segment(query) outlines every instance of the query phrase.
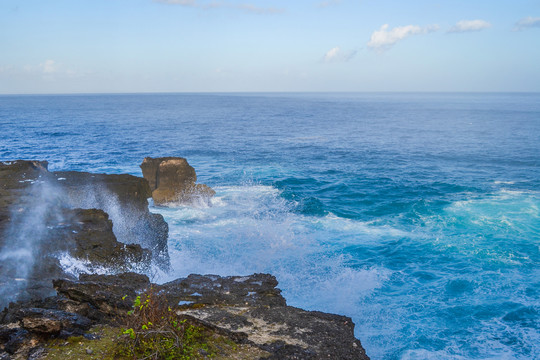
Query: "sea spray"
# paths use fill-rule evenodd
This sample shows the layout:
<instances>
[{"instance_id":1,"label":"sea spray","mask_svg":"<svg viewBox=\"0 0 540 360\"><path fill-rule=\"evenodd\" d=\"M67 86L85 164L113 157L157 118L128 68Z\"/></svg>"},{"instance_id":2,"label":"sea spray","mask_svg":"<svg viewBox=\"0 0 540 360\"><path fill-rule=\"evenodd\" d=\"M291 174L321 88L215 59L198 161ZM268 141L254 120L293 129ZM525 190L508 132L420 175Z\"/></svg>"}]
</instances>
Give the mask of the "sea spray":
<instances>
[{"instance_id":1,"label":"sea spray","mask_svg":"<svg viewBox=\"0 0 540 360\"><path fill-rule=\"evenodd\" d=\"M531 93L365 94L172 94L45 96L12 96L0 98L3 126L0 154L3 159L30 158L48 159L57 169L107 173L127 173L140 176L139 162L146 156L185 156L197 171L200 181L221 189L223 205L214 203L212 208L155 208L167 216L170 227L173 270L168 279L192 273L248 274L255 269L268 269L277 276L289 304L350 315L355 323L356 334L372 359L540 359L540 265L540 166L540 95ZM230 191L247 187L250 180L277 194L273 202L264 196L247 204L253 219L234 207ZM292 210L276 211L279 199L291 200ZM272 209L285 220L272 222L266 215ZM287 262L263 253L295 259ZM54 136L60 128L68 136ZM250 250L259 246L263 256ZM307 253L313 254L313 260L302 258Z\"/></svg>"},{"instance_id":2,"label":"sea spray","mask_svg":"<svg viewBox=\"0 0 540 360\"><path fill-rule=\"evenodd\" d=\"M152 251L152 260L158 267L167 268L169 260L166 241L168 234L168 225L160 215L150 213L146 196L150 196L146 180L127 175L120 176L101 174L59 172L54 174L65 191L67 205L74 208L91 208L100 209L107 213L113 224L112 230L117 240L125 244L136 244Z\"/></svg>"},{"instance_id":3,"label":"sea spray","mask_svg":"<svg viewBox=\"0 0 540 360\"><path fill-rule=\"evenodd\" d=\"M61 192L52 180L43 173L37 179L33 180L26 194L20 197L18 202L11 206L11 221L4 235L4 245L0 252L0 283L0 307L5 305L11 301L32 296L26 289L33 275L33 271L42 246L47 241L49 228L62 225L65 219L61 210Z\"/></svg>"}]
</instances>

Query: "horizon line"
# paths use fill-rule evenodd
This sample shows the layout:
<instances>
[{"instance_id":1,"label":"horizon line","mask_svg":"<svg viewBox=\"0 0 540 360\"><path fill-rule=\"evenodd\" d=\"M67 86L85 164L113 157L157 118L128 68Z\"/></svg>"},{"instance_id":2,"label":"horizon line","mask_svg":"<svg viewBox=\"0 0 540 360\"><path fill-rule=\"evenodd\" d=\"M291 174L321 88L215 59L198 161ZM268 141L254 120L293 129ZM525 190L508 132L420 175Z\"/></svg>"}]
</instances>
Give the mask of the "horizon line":
<instances>
[{"instance_id":1,"label":"horizon line","mask_svg":"<svg viewBox=\"0 0 540 360\"><path fill-rule=\"evenodd\" d=\"M60 92L56 93L0 93L0 97L9 96L75 96L110 95L193 95L214 95L229 94L233 95L248 94L540 94L540 91L513 91L508 91L183 91L129 92L80 92L64 93Z\"/></svg>"}]
</instances>

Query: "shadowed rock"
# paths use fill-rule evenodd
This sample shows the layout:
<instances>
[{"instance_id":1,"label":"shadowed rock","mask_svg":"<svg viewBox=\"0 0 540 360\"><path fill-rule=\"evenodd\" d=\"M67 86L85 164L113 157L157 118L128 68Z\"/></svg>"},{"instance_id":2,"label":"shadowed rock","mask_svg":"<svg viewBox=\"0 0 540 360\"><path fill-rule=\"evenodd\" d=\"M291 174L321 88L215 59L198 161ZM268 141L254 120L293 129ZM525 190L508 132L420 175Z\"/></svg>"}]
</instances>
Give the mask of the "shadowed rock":
<instances>
[{"instance_id":1,"label":"shadowed rock","mask_svg":"<svg viewBox=\"0 0 540 360\"><path fill-rule=\"evenodd\" d=\"M28 161L18 160L12 161L0 162L0 234L4 233L12 217L12 205L22 202L23 198L29 195L28 189L42 174L47 173L48 162L44 161ZM4 246L4 237L0 235L0 247Z\"/></svg>"},{"instance_id":2,"label":"shadowed rock","mask_svg":"<svg viewBox=\"0 0 540 360\"><path fill-rule=\"evenodd\" d=\"M79 281L65 280L55 281L55 287L60 297L64 297L75 303L86 303L98 313L82 313L92 319L102 321L113 319L129 309L137 295L150 291L155 295L163 296L177 314L226 337L237 343L249 344L271 354L265 359L369 359L366 354L359 340L354 337L354 323L348 317L313 311L307 311L286 305L286 302L277 286L277 281L274 276L266 274L257 274L246 276L221 277L216 275L192 275L161 285L151 284L145 276L130 273L113 276L93 275L81 275Z\"/></svg>"},{"instance_id":3,"label":"shadowed rock","mask_svg":"<svg viewBox=\"0 0 540 360\"><path fill-rule=\"evenodd\" d=\"M206 185L202 184L195 184L197 177L194 168L189 165L186 159L178 157L168 157L154 158L146 157L140 166L144 177L148 182L152 191L152 197L156 205L161 205L172 202L190 202L196 199L201 199L206 200L215 195L215 191Z\"/></svg>"},{"instance_id":4,"label":"shadowed rock","mask_svg":"<svg viewBox=\"0 0 540 360\"><path fill-rule=\"evenodd\" d=\"M2 351L19 356L34 351L42 351L41 345L47 338L72 334L78 334L96 324L114 324L122 319L131 308L134 300L138 295L152 294L161 298L169 304L169 311L173 311L180 317L205 328L211 332L227 338L232 342L258 350L260 359L369 359L360 342L354 336L354 325L348 317L313 311L307 311L286 305L274 277L267 274L256 274L248 276L221 277L214 275L192 275L161 285L151 284L147 276L132 273L115 275L80 275L79 280L55 280L54 285L58 295L42 301L12 304L0 314L0 356Z\"/></svg>"},{"instance_id":5,"label":"shadowed rock","mask_svg":"<svg viewBox=\"0 0 540 360\"><path fill-rule=\"evenodd\" d=\"M152 251L153 260L164 268L168 268L169 260L167 243L168 235L168 226L162 215L151 213L148 209L148 198L152 196L148 183L145 179L125 174L96 174L84 172L66 171L68 172L54 172L53 175L57 185L66 196L68 204L72 207L83 208L96 208L101 209L108 213L114 224L114 233L120 242L128 244L137 244Z\"/></svg>"},{"instance_id":6,"label":"shadowed rock","mask_svg":"<svg viewBox=\"0 0 540 360\"><path fill-rule=\"evenodd\" d=\"M68 172L50 173L45 162L19 160L0 163L0 307L16 299L25 300L41 298L55 294L51 284L52 279L73 276L64 272L59 260L71 257L91 271L104 266L111 271L148 270L152 260L164 268L168 267L169 262L167 246L168 226L161 215L149 213L147 198L150 192L147 180L128 175L110 175Z\"/></svg>"}]
</instances>

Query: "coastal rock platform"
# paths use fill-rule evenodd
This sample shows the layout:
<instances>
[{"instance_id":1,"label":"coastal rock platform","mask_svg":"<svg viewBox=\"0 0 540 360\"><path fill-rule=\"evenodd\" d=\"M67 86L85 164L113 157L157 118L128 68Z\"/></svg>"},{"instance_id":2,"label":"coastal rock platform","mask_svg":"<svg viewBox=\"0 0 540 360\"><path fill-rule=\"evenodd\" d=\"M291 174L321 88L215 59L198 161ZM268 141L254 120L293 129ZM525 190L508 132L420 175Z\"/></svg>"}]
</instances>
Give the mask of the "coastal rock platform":
<instances>
[{"instance_id":1,"label":"coastal rock platform","mask_svg":"<svg viewBox=\"0 0 540 360\"><path fill-rule=\"evenodd\" d=\"M50 359L54 351L65 359L64 349L53 349L53 341L65 339L65 345L73 338L95 344L107 342L93 332L95 328L106 327L115 335L108 338L112 342L121 337L127 314L134 309L138 299L157 298L180 319L222 339L214 348L214 354L221 359L368 359L359 340L354 337L354 324L349 317L289 307L277 286L277 278L268 274L256 274L245 276L190 275L164 284L152 284L146 274L156 265L167 272L169 264L167 243L168 227L162 216L149 212L147 198L154 195L159 183L166 184L175 195L187 182L192 195L210 197L214 193L208 186L195 184L196 174L183 158L146 159L141 168L157 177L145 179L129 175L112 175L77 172L49 172L47 162L21 160L0 163L0 307L7 306L0 313L0 359ZM65 258L83 263L86 268L76 272L68 271ZM209 354L202 350L195 358L209 358ZM103 353L98 357L91 357L93 349L88 349L88 358L107 358ZM97 270L110 275L96 274Z\"/></svg>"},{"instance_id":2,"label":"coastal rock platform","mask_svg":"<svg viewBox=\"0 0 540 360\"><path fill-rule=\"evenodd\" d=\"M307 311L286 305L286 301L280 294L275 277L267 274L255 274L248 276L221 277L214 275L192 275L162 285L152 284L146 276L133 273L124 273L117 275L81 275L78 280L55 280L54 285L58 295L40 301L12 304L0 314L0 350L7 356L23 357L38 354L35 359L46 358L48 339L82 334L91 327L100 324L115 325L132 307L134 299L142 294L153 293L163 298L178 316L220 335L237 344L252 349L251 354L257 353L257 359L369 359L360 342L354 336L354 325L350 318L316 311Z\"/></svg>"}]
</instances>

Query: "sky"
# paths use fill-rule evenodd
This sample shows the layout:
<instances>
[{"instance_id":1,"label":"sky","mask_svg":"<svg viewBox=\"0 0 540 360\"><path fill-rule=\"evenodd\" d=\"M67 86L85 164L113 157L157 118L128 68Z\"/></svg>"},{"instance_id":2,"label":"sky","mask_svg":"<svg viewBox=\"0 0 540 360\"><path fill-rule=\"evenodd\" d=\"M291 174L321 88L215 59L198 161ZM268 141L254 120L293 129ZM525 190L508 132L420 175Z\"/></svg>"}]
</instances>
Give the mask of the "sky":
<instances>
[{"instance_id":1,"label":"sky","mask_svg":"<svg viewBox=\"0 0 540 360\"><path fill-rule=\"evenodd\" d=\"M183 92L322 92L345 91L371 92L388 91L479 91L540 92L540 0L188 0L0 0L0 94Z\"/></svg>"}]
</instances>

